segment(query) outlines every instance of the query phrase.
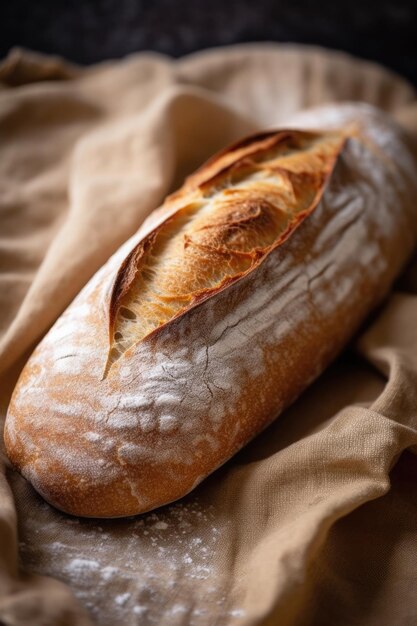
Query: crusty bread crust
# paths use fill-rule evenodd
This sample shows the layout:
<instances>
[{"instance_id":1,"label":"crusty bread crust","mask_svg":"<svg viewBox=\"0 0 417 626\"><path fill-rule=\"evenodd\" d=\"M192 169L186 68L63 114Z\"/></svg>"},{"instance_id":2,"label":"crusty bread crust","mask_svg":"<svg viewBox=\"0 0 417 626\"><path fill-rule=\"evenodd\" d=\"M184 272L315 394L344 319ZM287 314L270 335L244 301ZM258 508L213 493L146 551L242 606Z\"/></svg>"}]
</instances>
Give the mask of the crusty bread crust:
<instances>
[{"instance_id":1,"label":"crusty bread crust","mask_svg":"<svg viewBox=\"0 0 417 626\"><path fill-rule=\"evenodd\" d=\"M188 179L180 190L164 203L167 210L173 201L176 211L141 240L123 262L117 273L110 302L110 349L105 371L106 377L114 362L133 346L189 310L254 271L265 258L289 236L293 231L316 207L345 140L343 133L308 133L297 131L285 131L256 137L249 143L232 148Z\"/></svg>"},{"instance_id":2,"label":"crusty bread crust","mask_svg":"<svg viewBox=\"0 0 417 626\"><path fill-rule=\"evenodd\" d=\"M263 133L235 144L200 168L96 274L38 346L23 371L10 404L5 430L6 448L13 464L51 504L74 515L102 517L124 516L144 512L182 497L268 425L336 356L372 308L381 301L415 245L417 221L413 162L397 128L379 112L363 106L329 107L329 126L336 114L342 130L309 132L289 130ZM318 115L321 127L326 127L326 116Z\"/></svg>"}]
</instances>

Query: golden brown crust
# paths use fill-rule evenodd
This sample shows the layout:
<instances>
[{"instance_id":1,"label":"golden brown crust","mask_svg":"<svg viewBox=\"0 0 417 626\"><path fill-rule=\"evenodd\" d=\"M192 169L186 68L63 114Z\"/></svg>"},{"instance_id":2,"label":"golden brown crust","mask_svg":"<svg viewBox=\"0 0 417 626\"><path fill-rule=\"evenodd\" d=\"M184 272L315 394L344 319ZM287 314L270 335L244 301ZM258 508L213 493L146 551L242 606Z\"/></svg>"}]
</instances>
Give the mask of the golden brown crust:
<instances>
[{"instance_id":1,"label":"golden brown crust","mask_svg":"<svg viewBox=\"0 0 417 626\"><path fill-rule=\"evenodd\" d=\"M244 445L280 413L337 354L367 314L380 301L408 257L416 238L415 165L397 130L384 116L365 107L331 107L319 126L338 115L345 130L331 133L282 131L261 134L234 145L201 168L98 273L40 343L22 373L10 404L5 431L6 448L13 464L49 502L69 513L87 516L112 517L143 512L179 498ZM118 342L117 332L127 333L131 342L109 365L109 340ZM145 312L150 301L150 324L137 331L139 311ZM307 145L326 145L324 152L307 149Z\"/></svg>"},{"instance_id":2,"label":"golden brown crust","mask_svg":"<svg viewBox=\"0 0 417 626\"><path fill-rule=\"evenodd\" d=\"M169 207L173 196L178 209L140 241L122 264L116 276L110 304L110 350L105 372L106 377L113 364L126 350L199 304L253 272L270 253L291 235L293 231L317 206L338 156L345 142L344 133L306 133L298 130L263 134L242 141L212 159L195 174L188 178L184 186L166 202Z\"/></svg>"}]
</instances>

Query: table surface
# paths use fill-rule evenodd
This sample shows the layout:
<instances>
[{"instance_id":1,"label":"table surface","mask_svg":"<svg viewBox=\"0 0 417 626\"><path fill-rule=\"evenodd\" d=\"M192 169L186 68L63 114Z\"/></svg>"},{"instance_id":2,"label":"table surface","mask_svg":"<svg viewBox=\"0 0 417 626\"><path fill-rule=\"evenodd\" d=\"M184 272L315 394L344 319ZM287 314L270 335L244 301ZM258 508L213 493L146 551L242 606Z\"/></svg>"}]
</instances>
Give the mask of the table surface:
<instances>
[{"instance_id":1,"label":"table surface","mask_svg":"<svg viewBox=\"0 0 417 626\"><path fill-rule=\"evenodd\" d=\"M0 55L5 56L10 48L16 45L47 53L58 54L78 63L87 64L110 58L118 58L135 51L154 50L174 56L178 56L204 48L241 42L254 41L300 42L344 50L361 57L377 61L400 73L417 85L416 38L417 0L366 0L359 2L352 0L323 0L318 4L309 0L70 0L63 2L59 0L10 0L0 3Z\"/></svg>"}]
</instances>

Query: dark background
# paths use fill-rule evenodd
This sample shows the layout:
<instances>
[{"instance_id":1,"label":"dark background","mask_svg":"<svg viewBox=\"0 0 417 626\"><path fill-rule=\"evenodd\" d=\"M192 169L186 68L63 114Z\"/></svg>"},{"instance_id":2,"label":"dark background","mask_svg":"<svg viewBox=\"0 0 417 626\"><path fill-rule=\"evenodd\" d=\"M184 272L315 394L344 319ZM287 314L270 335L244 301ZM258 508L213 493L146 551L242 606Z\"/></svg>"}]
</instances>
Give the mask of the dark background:
<instances>
[{"instance_id":1,"label":"dark background","mask_svg":"<svg viewBox=\"0 0 417 626\"><path fill-rule=\"evenodd\" d=\"M151 50L178 56L203 48L240 42L256 41L301 42L344 50L361 57L377 61L400 73L417 85L416 43L417 34L417 0L381 0L373 2L349 0L285 0L94 0L79 1L41 0L0 0L0 56L4 57L10 48L17 45L43 52L58 54L78 63L87 64L110 58L121 57L134 51Z\"/></svg>"}]
</instances>

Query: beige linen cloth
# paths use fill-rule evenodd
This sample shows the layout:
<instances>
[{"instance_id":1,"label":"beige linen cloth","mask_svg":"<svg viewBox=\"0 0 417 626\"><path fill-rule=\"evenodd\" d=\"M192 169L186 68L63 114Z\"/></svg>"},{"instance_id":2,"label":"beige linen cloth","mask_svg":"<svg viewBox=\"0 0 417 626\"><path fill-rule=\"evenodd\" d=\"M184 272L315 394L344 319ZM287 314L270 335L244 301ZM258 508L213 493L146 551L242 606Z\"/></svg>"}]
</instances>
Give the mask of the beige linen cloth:
<instances>
[{"instance_id":1,"label":"beige linen cloth","mask_svg":"<svg viewBox=\"0 0 417 626\"><path fill-rule=\"evenodd\" d=\"M0 481L0 624L7 626L53 626L57 625L276 626L414 626L417 622L417 460L412 451L417 442L417 263L413 264L382 307L364 327L358 338L312 387L264 433L181 502L141 516L123 520L82 520L60 513L45 503L22 478L9 469L4 453ZM88 279L126 238L134 233L146 215L198 165L222 146L258 128L279 126L285 118L299 109L329 101L360 100L381 106L408 128L417 146L417 104L415 91L398 77L374 65L310 47L271 44L242 46L199 53L177 61L147 52L82 70L55 59L15 50L0 66L0 325L1 406L3 418L14 382L32 348Z\"/></svg>"}]
</instances>

